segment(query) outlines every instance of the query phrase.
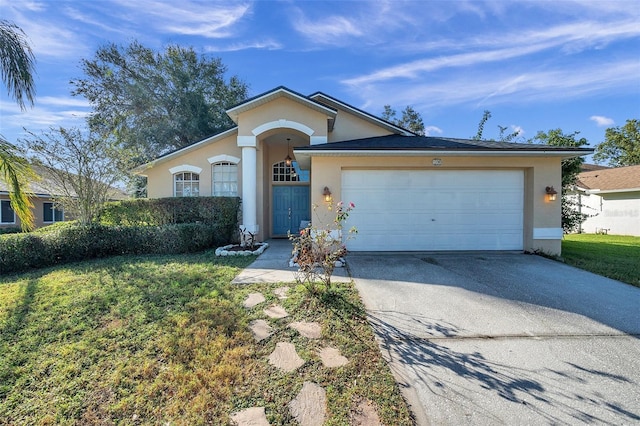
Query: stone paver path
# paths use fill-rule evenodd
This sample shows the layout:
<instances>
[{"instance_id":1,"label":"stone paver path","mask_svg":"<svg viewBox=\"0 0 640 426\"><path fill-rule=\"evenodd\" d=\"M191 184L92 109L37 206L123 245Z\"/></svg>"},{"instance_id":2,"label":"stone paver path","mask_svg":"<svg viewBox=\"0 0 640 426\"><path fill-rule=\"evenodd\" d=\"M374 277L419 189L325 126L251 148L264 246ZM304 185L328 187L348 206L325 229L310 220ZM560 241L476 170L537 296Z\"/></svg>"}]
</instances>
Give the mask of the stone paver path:
<instances>
[{"instance_id":1,"label":"stone paver path","mask_svg":"<svg viewBox=\"0 0 640 426\"><path fill-rule=\"evenodd\" d=\"M265 315L269 316L271 318L278 319L288 317L289 315L283 307L279 305L271 305L270 307L264 310Z\"/></svg>"},{"instance_id":2,"label":"stone paver path","mask_svg":"<svg viewBox=\"0 0 640 426\"><path fill-rule=\"evenodd\" d=\"M373 404L369 401L363 399L358 405L352 417L350 422L352 426L383 426L379 419L378 415Z\"/></svg>"},{"instance_id":3,"label":"stone paver path","mask_svg":"<svg viewBox=\"0 0 640 426\"><path fill-rule=\"evenodd\" d=\"M296 330L303 336L310 339L321 339L321 327L319 323L315 322L293 322L288 326Z\"/></svg>"},{"instance_id":4,"label":"stone paver path","mask_svg":"<svg viewBox=\"0 0 640 426\"><path fill-rule=\"evenodd\" d=\"M281 300L287 299L289 297L287 296L289 289L290 291L290 287L286 286L282 287L280 287L273 290L274 294Z\"/></svg>"},{"instance_id":5,"label":"stone paver path","mask_svg":"<svg viewBox=\"0 0 640 426\"><path fill-rule=\"evenodd\" d=\"M243 306L248 309L252 308L266 300L263 294L258 292L256 293L250 293L247 297L243 303Z\"/></svg>"},{"instance_id":6,"label":"stone paver path","mask_svg":"<svg viewBox=\"0 0 640 426\"><path fill-rule=\"evenodd\" d=\"M331 347L327 347L319 351L319 355L324 366L328 368L336 368L348 364L349 360L341 354L340 350Z\"/></svg>"},{"instance_id":7,"label":"stone paver path","mask_svg":"<svg viewBox=\"0 0 640 426\"><path fill-rule=\"evenodd\" d=\"M309 381L305 381L301 390L298 394L288 405L290 413L301 426L321 426L327 418L326 407L327 402L325 389L318 385ZM274 350L268 357L268 363L287 373L293 372L305 364L305 360L299 356L294 345L289 342L278 342ZM269 426L264 407L252 407L230 415L232 422L239 426ZM375 407L370 401L363 399L355 409L350 418L350 425L376 426L381 425ZM336 368L348 364L349 360L341 354L340 350L332 347L325 347L317 352L325 368ZM322 339L322 326L317 322L293 321L287 327L297 330L301 336L310 339ZM249 327L256 341L261 342L274 334L274 328L264 319L256 319L250 323ZM288 312L280 305L274 304L263 310L267 317L275 319L281 319L289 316ZM262 293L250 293L243 303L244 308L250 309L266 301ZM273 290L274 294L281 300L286 299L290 288L285 286Z\"/></svg>"},{"instance_id":8,"label":"stone paver path","mask_svg":"<svg viewBox=\"0 0 640 426\"><path fill-rule=\"evenodd\" d=\"M269 364L273 365L278 368L286 372L291 372L303 365L305 361L297 354L295 347L292 343L284 342L278 342L275 349L269 357Z\"/></svg>"},{"instance_id":9,"label":"stone paver path","mask_svg":"<svg viewBox=\"0 0 640 426\"><path fill-rule=\"evenodd\" d=\"M273 334L273 328L264 320L260 319L258 320L252 321L249 327L253 335L257 342L259 342L267 338Z\"/></svg>"},{"instance_id":10,"label":"stone paver path","mask_svg":"<svg viewBox=\"0 0 640 426\"><path fill-rule=\"evenodd\" d=\"M291 414L301 426L322 426L325 420L326 414L326 391L320 386L311 382L304 382L302 389L293 401L289 402L289 409Z\"/></svg>"},{"instance_id":11,"label":"stone paver path","mask_svg":"<svg viewBox=\"0 0 640 426\"><path fill-rule=\"evenodd\" d=\"M265 414L265 410L264 407L252 407L234 414L231 417L232 421L238 426L270 426Z\"/></svg>"}]
</instances>

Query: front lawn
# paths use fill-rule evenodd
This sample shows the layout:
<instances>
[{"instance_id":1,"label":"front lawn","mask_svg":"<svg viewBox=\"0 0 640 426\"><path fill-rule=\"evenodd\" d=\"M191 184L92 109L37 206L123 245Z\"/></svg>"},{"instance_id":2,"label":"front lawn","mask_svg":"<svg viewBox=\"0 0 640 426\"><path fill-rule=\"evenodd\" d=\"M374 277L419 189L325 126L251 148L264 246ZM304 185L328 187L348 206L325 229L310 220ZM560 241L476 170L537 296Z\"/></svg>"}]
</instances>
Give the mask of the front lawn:
<instances>
[{"instance_id":1,"label":"front lawn","mask_svg":"<svg viewBox=\"0 0 640 426\"><path fill-rule=\"evenodd\" d=\"M607 277L625 282L640 288L640 237L611 235L587 234L571 234L564 236L562 243L562 256L566 263Z\"/></svg>"},{"instance_id":2,"label":"front lawn","mask_svg":"<svg viewBox=\"0 0 640 426\"><path fill-rule=\"evenodd\" d=\"M288 300L279 301L272 293L278 285L234 286L229 281L253 258L215 258L211 252L190 255L117 257L62 266L25 274L0 278L0 424L229 424L229 414L251 406L263 406L271 424L293 423L287 405L301 389L304 381L313 381L327 389L328 424L348 424L355 403L361 399L373 401L384 424L411 424L407 407L380 353L364 316L357 293L351 284L340 286L332 297L323 300L311 297L301 288L292 287ZM285 326L288 320L318 320L322 325L323 343L337 347L351 360L349 365L335 369L323 369L316 353L317 342L310 343ZM262 305L249 309L242 308L247 293L261 291L267 298L266 304L279 302L291 313L291 318L270 321L276 331L272 337L257 344L248 329L250 320L261 317ZM294 373L280 373L267 362L267 357L282 338L293 342L306 363Z\"/></svg>"}]
</instances>

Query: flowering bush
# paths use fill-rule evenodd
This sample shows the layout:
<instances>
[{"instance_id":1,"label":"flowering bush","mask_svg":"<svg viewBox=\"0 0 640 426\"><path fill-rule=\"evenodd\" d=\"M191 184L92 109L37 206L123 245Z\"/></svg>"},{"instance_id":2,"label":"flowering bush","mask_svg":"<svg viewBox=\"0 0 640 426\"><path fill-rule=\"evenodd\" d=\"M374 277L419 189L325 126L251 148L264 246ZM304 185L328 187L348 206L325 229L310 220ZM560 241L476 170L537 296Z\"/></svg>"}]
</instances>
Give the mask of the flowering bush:
<instances>
[{"instance_id":1,"label":"flowering bush","mask_svg":"<svg viewBox=\"0 0 640 426\"><path fill-rule=\"evenodd\" d=\"M289 238L293 243L293 257L299 268L295 281L304 285L313 292L318 292L317 284L322 282L327 290L331 287L331 277L336 266L343 263L348 250L343 242L343 226L355 204L351 202L346 207L342 201L333 206L329 204L329 210L335 210L336 214L335 219L323 228L317 227L311 223L296 235L290 234ZM345 241L354 237L357 232L357 228L353 227L347 231ZM318 206L314 204L313 208L315 213Z\"/></svg>"}]
</instances>

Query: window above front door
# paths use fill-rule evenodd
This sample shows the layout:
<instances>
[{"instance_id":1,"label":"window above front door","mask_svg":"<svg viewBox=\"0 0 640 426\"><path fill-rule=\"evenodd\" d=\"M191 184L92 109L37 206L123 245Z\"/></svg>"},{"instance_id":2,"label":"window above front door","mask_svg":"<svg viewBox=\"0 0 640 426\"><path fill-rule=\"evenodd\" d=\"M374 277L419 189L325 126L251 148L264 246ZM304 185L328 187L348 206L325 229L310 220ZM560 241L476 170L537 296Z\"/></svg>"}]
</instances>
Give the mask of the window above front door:
<instances>
[{"instance_id":1,"label":"window above front door","mask_svg":"<svg viewBox=\"0 0 640 426\"><path fill-rule=\"evenodd\" d=\"M273 164L272 175L272 182L310 182L309 174L309 170L301 170L297 162L292 160L291 165L287 165L285 161L283 161Z\"/></svg>"}]
</instances>

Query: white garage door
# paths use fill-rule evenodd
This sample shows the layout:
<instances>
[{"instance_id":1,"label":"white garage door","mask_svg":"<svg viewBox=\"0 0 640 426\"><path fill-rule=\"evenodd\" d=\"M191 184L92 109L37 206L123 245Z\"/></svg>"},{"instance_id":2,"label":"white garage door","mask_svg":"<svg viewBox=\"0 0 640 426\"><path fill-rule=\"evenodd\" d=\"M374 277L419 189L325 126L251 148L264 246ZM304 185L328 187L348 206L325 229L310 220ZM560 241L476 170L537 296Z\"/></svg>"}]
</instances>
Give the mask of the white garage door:
<instances>
[{"instance_id":1,"label":"white garage door","mask_svg":"<svg viewBox=\"0 0 640 426\"><path fill-rule=\"evenodd\" d=\"M348 227L355 226L358 230L356 237L347 243L348 249L356 251L474 250L521 250L523 246L523 200L524 176L523 171L509 170L456 171L452 170L345 170L342 174L342 200L347 203L354 202L356 207L351 213L347 223Z\"/></svg>"}]
</instances>

